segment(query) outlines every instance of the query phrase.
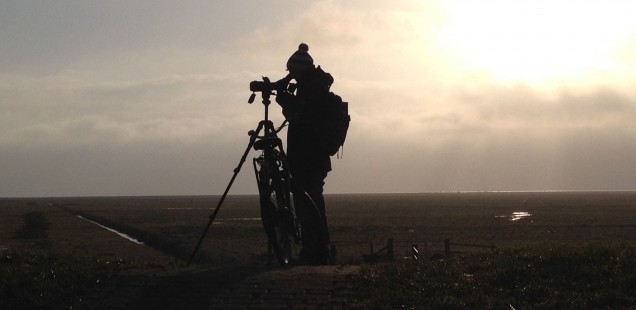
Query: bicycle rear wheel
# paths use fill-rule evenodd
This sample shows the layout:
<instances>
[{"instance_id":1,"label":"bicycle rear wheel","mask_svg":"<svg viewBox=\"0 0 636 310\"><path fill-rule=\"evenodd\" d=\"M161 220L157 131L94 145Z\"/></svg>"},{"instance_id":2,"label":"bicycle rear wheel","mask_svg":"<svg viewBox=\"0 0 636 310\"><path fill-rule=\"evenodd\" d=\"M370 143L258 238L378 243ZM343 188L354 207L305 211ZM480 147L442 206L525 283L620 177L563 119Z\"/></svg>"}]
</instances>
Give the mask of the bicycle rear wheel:
<instances>
[{"instance_id":1,"label":"bicycle rear wheel","mask_svg":"<svg viewBox=\"0 0 636 310\"><path fill-rule=\"evenodd\" d=\"M287 175L282 171L278 165L273 166L267 164L262 157L255 158L255 167L259 186L261 213L261 217L268 240L269 248L273 250L280 265L288 265L293 259L292 241L297 240L296 231L297 224L290 194L289 181Z\"/></svg>"}]
</instances>

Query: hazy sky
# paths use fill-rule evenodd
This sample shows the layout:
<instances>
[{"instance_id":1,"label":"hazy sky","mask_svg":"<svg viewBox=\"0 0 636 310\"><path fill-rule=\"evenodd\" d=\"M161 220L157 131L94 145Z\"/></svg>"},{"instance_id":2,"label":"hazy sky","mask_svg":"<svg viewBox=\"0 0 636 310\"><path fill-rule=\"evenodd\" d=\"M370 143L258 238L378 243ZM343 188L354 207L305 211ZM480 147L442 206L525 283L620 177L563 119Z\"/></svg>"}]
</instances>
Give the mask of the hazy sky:
<instances>
[{"instance_id":1,"label":"hazy sky","mask_svg":"<svg viewBox=\"0 0 636 310\"><path fill-rule=\"evenodd\" d=\"M307 43L314 60L337 79L332 89L350 102L352 123L342 159L333 159L334 169L327 178L326 193L534 190L636 190L636 18L636 1L621 1L509 1L390 0L384 1L199 1L59 0L55 1L3 0L0 4L0 196L156 195L222 194L248 142L247 132L256 126L264 111L261 103L247 104L249 82L264 75L276 79L285 75L285 63L301 41ZM256 194L252 166L246 163L230 194ZM282 120L278 106L273 105L272 114L277 123Z\"/></svg>"}]
</instances>

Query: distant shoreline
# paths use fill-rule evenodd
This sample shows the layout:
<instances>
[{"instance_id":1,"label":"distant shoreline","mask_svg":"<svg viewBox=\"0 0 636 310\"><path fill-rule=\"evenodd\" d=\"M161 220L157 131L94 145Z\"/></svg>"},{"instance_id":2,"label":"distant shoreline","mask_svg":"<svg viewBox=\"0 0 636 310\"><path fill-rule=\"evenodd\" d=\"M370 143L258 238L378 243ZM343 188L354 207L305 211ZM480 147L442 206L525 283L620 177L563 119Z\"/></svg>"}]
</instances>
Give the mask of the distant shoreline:
<instances>
[{"instance_id":1,"label":"distant shoreline","mask_svg":"<svg viewBox=\"0 0 636 310\"><path fill-rule=\"evenodd\" d=\"M636 190L525 190L521 191L447 191L425 192L413 192L359 193L325 193L325 196L369 196L373 195L384 196L409 195L443 195L466 194L549 194L553 193L558 194L629 194L633 193L636 194ZM136 199L155 199L160 198L164 199L177 198L210 198L221 197L221 194L194 194L190 195L184 194L176 194L172 195L169 194L165 195L93 195L61 196L2 196L0 199L6 200L33 199L111 199L115 198ZM252 194L229 194L228 197L243 197L258 196L258 193Z\"/></svg>"}]
</instances>

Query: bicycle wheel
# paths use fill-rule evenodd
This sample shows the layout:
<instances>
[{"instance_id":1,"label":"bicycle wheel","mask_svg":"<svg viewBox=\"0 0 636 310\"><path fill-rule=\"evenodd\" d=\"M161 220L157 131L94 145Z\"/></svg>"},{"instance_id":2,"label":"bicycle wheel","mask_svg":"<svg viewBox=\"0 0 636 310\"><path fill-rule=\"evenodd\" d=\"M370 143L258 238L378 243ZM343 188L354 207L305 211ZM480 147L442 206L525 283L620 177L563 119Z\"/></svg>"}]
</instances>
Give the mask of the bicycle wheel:
<instances>
[{"instance_id":1,"label":"bicycle wheel","mask_svg":"<svg viewBox=\"0 0 636 310\"><path fill-rule=\"evenodd\" d=\"M280 162L268 162L261 156L255 160L255 167L257 174L257 179L259 186L261 213L261 217L268 240L269 247L273 250L280 265L288 265L292 259L292 242L295 238L296 224L295 215L291 201L288 178L284 171L281 169Z\"/></svg>"}]
</instances>

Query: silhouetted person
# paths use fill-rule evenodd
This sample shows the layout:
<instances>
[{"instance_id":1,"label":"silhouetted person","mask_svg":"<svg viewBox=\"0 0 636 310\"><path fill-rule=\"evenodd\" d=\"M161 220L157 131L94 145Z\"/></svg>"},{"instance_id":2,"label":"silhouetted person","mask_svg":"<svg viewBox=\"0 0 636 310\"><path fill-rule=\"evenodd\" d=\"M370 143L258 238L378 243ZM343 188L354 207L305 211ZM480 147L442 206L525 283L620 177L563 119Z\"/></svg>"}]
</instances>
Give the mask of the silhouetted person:
<instances>
[{"instance_id":1,"label":"silhouetted person","mask_svg":"<svg viewBox=\"0 0 636 310\"><path fill-rule=\"evenodd\" d=\"M302 231L302 243L303 247L300 253L300 264L320 265L329 263L329 236L323 196L324 181L331 168L330 156L321 140L318 124L322 121L320 115L324 115L324 103L329 92L329 88L333 82L332 76L321 69L314 66L313 59L308 53L308 46L302 42L287 62L288 78L295 79L297 83L297 89L295 95L285 92L278 93L276 100L282 107L284 116L289 122L287 138L287 152L291 175L294 182L294 201Z\"/></svg>"}]
</instances>

